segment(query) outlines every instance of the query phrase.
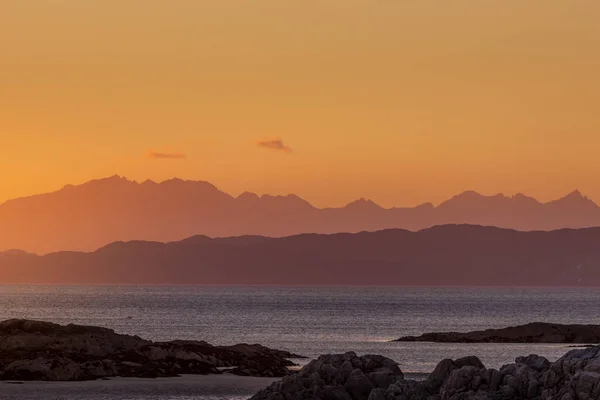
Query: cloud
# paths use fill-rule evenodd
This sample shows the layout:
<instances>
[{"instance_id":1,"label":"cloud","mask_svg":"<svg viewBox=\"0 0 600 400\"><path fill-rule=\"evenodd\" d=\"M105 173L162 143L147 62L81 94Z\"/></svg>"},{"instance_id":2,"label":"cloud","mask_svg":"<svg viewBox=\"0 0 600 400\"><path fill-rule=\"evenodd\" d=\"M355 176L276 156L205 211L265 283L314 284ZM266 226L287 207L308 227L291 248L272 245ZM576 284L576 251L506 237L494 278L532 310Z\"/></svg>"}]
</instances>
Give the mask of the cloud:
<instances>
[{"instance_id":1,"label":"cloud","mask_svg":"<svg viewBox=\"0 0 600 400\"><path fill-rule=\"evenodd\" d=\"M170 159L174 160L179 159L183 159L187 158L187 155L182 153L176 152L158 152L151 150L146 153L146 157L152 159Z\"/></svg>"},{"instance_id":2,"label":"cloud","mask_svg":"<svg viewBox=\"0 0 600 400\"><path fill-rule=\"evenodd\" d=\"M259 147L287 153L292 153L293 150L288 146L284 144L284 142L280 139L273 139L269 140L266 140L258 141L257 144Z\"/></svg>"}]
</instances>

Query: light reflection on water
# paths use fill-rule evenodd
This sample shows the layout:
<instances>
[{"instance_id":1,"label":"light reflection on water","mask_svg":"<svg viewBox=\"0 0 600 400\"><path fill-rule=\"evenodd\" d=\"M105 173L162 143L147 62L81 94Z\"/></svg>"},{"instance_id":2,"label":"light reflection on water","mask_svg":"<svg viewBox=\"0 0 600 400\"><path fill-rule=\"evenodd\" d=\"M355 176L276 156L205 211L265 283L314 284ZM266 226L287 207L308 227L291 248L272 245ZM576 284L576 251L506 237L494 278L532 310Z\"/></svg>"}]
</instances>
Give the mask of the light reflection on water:
<instances>
[{"instance_id":1,"label":"light reflection on water","mask_svg":"<svg viewBox=\"0 0 600 400\"><path fill-rule=\"evenodd\" d=\"M497 368L512 361L518 356L536 353L554 360L569 350L565 345L389 343L390 340L406 335L417 335L427 331L462 331L500 327L538 321L562 323L600 323L600 289L587 288L583 289L497 288L273 287L128 286L60 286L42 285L14 286L0 286L0 319L23 318L47 320L59 323L76 323L111 327L118 331L156 340L185 339L201 339L215 344L258 343L313 357L326 353L338 353L352 350L360 354L383 354L399 362L404 372L429 373L441 359L477 355L489 367Z\"/></svg>"}]
</instances>

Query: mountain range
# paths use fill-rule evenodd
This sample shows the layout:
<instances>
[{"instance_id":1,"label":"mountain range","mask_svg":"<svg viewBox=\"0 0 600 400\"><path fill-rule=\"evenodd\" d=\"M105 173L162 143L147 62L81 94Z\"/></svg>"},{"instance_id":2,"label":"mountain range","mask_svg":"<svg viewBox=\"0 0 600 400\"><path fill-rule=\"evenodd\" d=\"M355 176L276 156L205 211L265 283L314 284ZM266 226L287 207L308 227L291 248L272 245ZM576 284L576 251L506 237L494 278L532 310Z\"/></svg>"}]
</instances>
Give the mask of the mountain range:
<instances>
[{"instance_id":1,"label":"mountain range","mask_svg":"<svg viewBox=\"0 0 600 400\"><path fill-rule=\"evenodd\" d=\"M491 226L527 231L600 226L600 208L577 190L558 200L542 203L521 193L510 197L504 195L486 196L470 191L462 193L436 206L428 203L414 207L386 209L369 200L361 199L340 208L319 209L295 195L275 196L245 193L235 198L207 182L173 179L158 183L149 180L139 183L116 175L109 178L94 180L77 186L69 185L55 192L11 200L0 205L0 250L17 248L41 254L63 250L90 251L113 241L146 240L165 242L178 240L198 234L216 237L255 235L282 237L304 233L350 233L398 228L414 231L445 224L471 224Z\"/></svg>"},{"instance_id":2,"label":"mountain range","mask_svg":"<svg viewBox=\"0 0 600 400\"><path fill-rule=\"evenodd\" d=\"M120 284L211 284L234 285L398 285L445 286L600 286L600 228L569 230L524 232L499 228L468 225L444 225L413 232L404 230L332 234L304 234L281 238L254 236L214 239L204 236L195 236L181 241L168 243L137 241L112 243L93 252L58 252L41 256L19 251L0 252L0 283Z\"/></svg>"}]
</instances>

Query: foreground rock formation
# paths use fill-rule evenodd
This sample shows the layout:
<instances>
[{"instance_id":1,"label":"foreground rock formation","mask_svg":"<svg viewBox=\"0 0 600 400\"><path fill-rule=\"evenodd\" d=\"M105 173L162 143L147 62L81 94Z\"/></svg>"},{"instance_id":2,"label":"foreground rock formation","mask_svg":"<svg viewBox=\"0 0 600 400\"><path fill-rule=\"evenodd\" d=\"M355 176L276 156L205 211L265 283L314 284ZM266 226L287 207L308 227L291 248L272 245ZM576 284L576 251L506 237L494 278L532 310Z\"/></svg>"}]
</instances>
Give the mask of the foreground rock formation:
<instances>
[{"instance_id":1,"label":"foreground rock formation","mask_svg":"<svg viewBox=\"0 0 600 400\"><path fill-rule=\"evenodd\" d=\"M490 329L482 331L476 331L464 333L454 332L426 333L420 336L408 336L395 340L401 342L413 342L417 341L424 342L463 343L558 343L581 344L596 344L600 343L600 325L568 325L545 323L537 322L519 326L499 329Z\"/></svg>"},{"instance_id":2,"label":"foreground rock formation","mask_svg":"<svg viewBox=\"0 0 600 400\"><path fill-rule=\"evenodd\" d=\"M406 380L395 362L382 356L367 356L359 357L354 353L321 356L318 360L312 362L295 375L289 376L256 394L251 400L299 400L312 399L335 400L499 400L533 399L538 400L583 400L600 399L600 346L571 351L555 363L551 363L545 358L534 355L517 358L515 363L504 366L499 370L485 368L477 357L468 357L457 360L443 360L425 381Z\"/></svg>"},{"instance_id":3,"label":"foreground rock formation","mask_svg":"<svg viewBox=\"0 0 600 400\"><path fill-rule=\"evenodd\" d=\"M168 377L183 374L218 374L224 369L233 374L250 376L281 377L289 374L288 367L295 365L287 359L299 357L290 353L271 349L258 345L213 346L203 341L152 342L139 337L119 334L110 329L97 327L72 325L63 326L47 322L24 320L9 320L0 323L0 380L35 380L58 381L90 380L117 376L128 377Z\"/></svg>"}]
</instances>

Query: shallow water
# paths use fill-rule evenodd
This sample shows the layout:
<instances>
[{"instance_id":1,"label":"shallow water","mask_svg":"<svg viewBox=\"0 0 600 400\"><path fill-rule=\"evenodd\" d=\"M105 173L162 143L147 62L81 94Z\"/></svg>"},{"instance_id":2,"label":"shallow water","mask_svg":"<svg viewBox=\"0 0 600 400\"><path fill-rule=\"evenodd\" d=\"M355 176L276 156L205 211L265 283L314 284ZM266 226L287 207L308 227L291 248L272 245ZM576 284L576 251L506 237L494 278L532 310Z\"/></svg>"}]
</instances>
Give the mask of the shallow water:
<instances>
[{"instance_id":1,"label":"shallow water","mask_svg":"<svg viewBox=\"0 0 600 400\"><path fill-rule=\"evenodd\" d=\"M20 286L0 286L0 319L23 318L47 320L59 323L77 323L111 327L119 332L134 334L154 340L185 339L201 339L215 344L258 343L313 357L326 353L352 351L385 355L397 360L405 372L430 372L441 359L473 355L480 357L486 366L498 368L518 356L536 353L554 360L569 350L565 345L389 343L390 340L406 335L416 335L427 331L468 330L492 328L537 321L564 323L600 323L600 289L538 288L421 288L377 287L210 287L188 286L54 286L42 285ZM173 393L172 399L195 398ZM95 398L82 396L65 398Z\"/></svg>"}]
</instances>

